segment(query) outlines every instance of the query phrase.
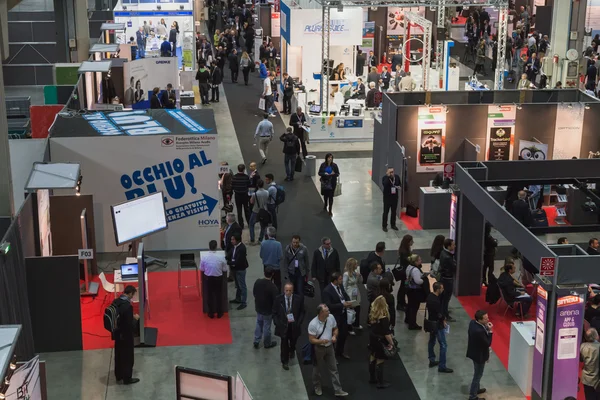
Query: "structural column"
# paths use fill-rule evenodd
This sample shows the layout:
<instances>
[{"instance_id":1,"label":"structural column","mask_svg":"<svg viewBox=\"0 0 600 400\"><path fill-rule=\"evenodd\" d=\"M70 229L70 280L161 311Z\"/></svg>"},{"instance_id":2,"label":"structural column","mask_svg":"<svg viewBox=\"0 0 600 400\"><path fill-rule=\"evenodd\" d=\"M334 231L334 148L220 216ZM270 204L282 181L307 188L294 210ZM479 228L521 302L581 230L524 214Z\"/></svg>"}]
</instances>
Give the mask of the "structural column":
<instances>
[{"instance_id":1,"label":"structural column","mask_svg":"<svg viewBox=\"0 0 600 400\"><path fill-rule=\"evenodd\" d=\"M550 39L552 55L557 55L559 58L559 62L553 74L551 82L551 87L554 87L557 81L562 81L562 72L563 62L566 58L566 53L569 48L570 27L572 2L570 1L554 1L552 11L552 29Z\"/></svg>"},{"instance_id":2,"label":"structural column","mask_svg":"<svg viewBox=\"0 0 600 400\"><path fill-rule=\"evenodd\" d=\"M75 35L76 43L76 48L77 60L73 60L79 62L87 61L89 58L90 38L89 27L89 23L87 11L88 4L87 0L73 0L74 14L74 21L76 36Z\"/></svg>"},{"instance_id":3,"label":"structural column","mask_svg":"<svg viewBox=\"0 0 600 400\"><path fill-rule=\"evenodd\" d=\"M14 215L12 192L13 194L12 186L9 147L7 117L3 76L2 63L8 56L8 36L7 27L8 23L7 4L7 0L0 0L0 216L10 216Z\"/></svg>"}]
</instances>

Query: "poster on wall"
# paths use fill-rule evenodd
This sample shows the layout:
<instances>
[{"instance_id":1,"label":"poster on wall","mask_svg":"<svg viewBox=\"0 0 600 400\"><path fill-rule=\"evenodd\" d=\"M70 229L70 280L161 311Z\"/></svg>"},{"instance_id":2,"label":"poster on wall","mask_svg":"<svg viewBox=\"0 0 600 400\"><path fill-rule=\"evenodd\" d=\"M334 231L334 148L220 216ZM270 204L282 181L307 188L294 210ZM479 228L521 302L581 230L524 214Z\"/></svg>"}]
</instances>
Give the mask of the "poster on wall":
<instances>
[{"instance_id":1,"label":"poster on wall","mask_svg":"<svg viewBox=\"0 0 600 400\"><path fill-rule=\"evenodd\" d=\"M418 114L417 161L416 172L420 173L425 172L442 172L444 163L445 147L446 113L446 106L437 106L435 107L419 107Z\"/></svg>"},{"instance_id":2,"label":"poster on wall","mask_svg":"<svg viewBox=\"0 0 600 400\"><path fill-rule=\"evenodd\" d=\"M557 108L553 152L553 159L570 159L573 157L580 157L583 127L584 105L581 103L562 104L557 104Z\"/></svg>"},{"instance_id":3,"label":"poster on wall","mask_svg":"<svg viewBox=\"0 0 600 400\"><path fill-rule=\"evenodd\" d=\"M39 230L40 244L41 256L45 257L52 256L52 241L50 219L50 209L49 190L45 189L37 190L38 214Z\"/></svg>"},{"instance_id":4,"label":"poster on wall","mask_svg":"<svg viewBox=\"0 0 600 400\"><path fill-rule=\"evenodd\" d=\"M183 65L185 70L192 70L194 61L194 49L195 41L194 37L193 32L184 32L182 44L182 57ZM174 84L175 88L178 85Z\"/></svg>"},{"instance_id":5,"label":"poster on wall","mask_svg":"<svg viewBox=\"0 0 600 400\"><path fill-rule=\"evenodd\" d=\"M173 57L162 57L158 58L147 58L130 61L124 64L123 73L127 88L125 92L125 98L128 98L129 91L132 91L133 106L140 102L139 107L145 108L149 108L149 104L145 104L149 99L149 95L152 91L154 87L158 87L162 90L166 89L166 85L171 83L175 89L178 87L179 75L177 58Z\"/></svg>"},{"instance_id":6,"label":"poster on wall","mask_svg":"<svg viewBox=\"0 0 600 400\"><path fill-rule=\"evenodd\" d=\"M451 194L450 215L450 222L449 239L456 240L457 223L458 217L458 198L457 194L453 193Z\"/></svg>"},{"instance_id":7,"label":"poster on wall","mask_svg":"<svg viewBox=\"0 0 600 400\"><path fill-rule=\"evenodd\" d=\"M20 366L11 376L9 385L5 393L6 395L5 400L42 400L41 389L39 356L35 356L34 358Z\"/></svg>"},{"instance_id":8,"label":"poster on wall","mask_svg":"<svg viewBox=\"0 0 600 400\"><path fill-rule=\"evenodd\" d=\"M279 37L281 36L280 13L279 11L275 12L271 12L271 29L272 37Z\"/></svg>"},{"instance_id":9,"label":"poster on wall","mask_svg":"<svg viewBox=\"0 0 600 400\"><path fill-rule=\"evenodd\" d=\"M502 160L507 161L513 159L513 153L515 129L516 109L516 105L490 105L488 108L487 131L486 136L486 160Z\"/></svg>"},{"instance_id":10,"label":"poster on wall","mask_svg":"<svg viewBox=\"0 0 600 400\"><path fill-rule=\"evenodd\" d=\"M406 28L406 21L404 17L405 12L415 12L420 15L424 17L424 7L418 7L417 11L413 8L391 7L387 7L387 15L386 19L387 23L387 36L398 35L404 35ZM415 25L411 25L410 35L423 34L424 32L421 26Z\"/></svg>"},{"instance_id":11,"label":"poster on wall","mask_svg":"<svg viewBox=\"0 0 600 400\"><path fill-rule=\"evenodd\" d=\"M524 140L520 140L519 145L518 160L548 160L548 144L546 144Z\"/></svg>"},{"instance_id":12,"label":"poster on wall","mask_svg":"<svg viewBox=\"0 0 600 400\"><path fill-rule=\"evenodd\" d=\"M572 396L576 397L578 392L579 358L579 349L581 342L583 325L584 307L584 299L576 295L568 295L570 296L559 297L557 301L556 320L555 330L552 387L552 392L553 398L562 399Z\"/></svg>"},{"instance_id":13,"label":"poster on wall","mask_svg":"<svg viewBox=\"0 0 600 400\"><path fill-rule=\"evenodd\" d=\"M363 52L363 53L367 54L374 49L375 22L371 21L365 21L363 24L363 36L362 43L359 47Z\"/></svg>"},{"instance_id":14,"label":"poster on wall","mask_svg":"<svg viewBox=\"0 0 600 400\"><path fill-rule=\"evenodd\" d=\"M532 373L532 389L540 396L542 392L543 366L546 316L547 302L547 291L542 286L538 286L537 291L537 303L536 310L537 314L536 323L535 348L534 349Z\"/></svg>"}]
</instances>

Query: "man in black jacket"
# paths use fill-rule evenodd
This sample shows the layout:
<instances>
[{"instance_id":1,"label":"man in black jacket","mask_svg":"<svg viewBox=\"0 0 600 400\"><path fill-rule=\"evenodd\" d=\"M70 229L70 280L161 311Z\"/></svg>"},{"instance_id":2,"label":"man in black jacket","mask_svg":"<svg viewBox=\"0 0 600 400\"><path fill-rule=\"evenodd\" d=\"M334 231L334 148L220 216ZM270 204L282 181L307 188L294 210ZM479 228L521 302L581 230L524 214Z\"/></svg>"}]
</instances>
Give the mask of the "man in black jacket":
<instances>
[{"instance_id":1,"label":"man in black jacket","mask_svg":"<svg viewBox=\"0 0 600 400\"><path fill-rule=\"evenodd\" d=\"M209 105L208 95L210 84L210 79L211 75L210 72L206 66L204 60L199 60L199 68L196 75L196 79L198 80L201 99L202 105Z\"/></svg>"},{"instance_id":2,"label":"man in black jacket","mask_svg":"<svg viewBox=\"0 0 600 400\"><path fill-rule=\"evenodd\" d=\"M283 113L289 115L291 114L291 99L293 95L294 91L294 81L292 77L286 72L283 74L283 78L282 82L284 86L283 93Z\"/></svg>"},{"instance_id":3,"label":"man in black jacket","mask_svg":"<svg viewBox=\"0 0 600 400\"><path fill-rule=\"evenodd\" d=\"M522 285L513 278L511 274L514 273L515 268L514 263L505 263L503 268L504 270L500 275L498 279L498 285L502 291L504 298L508 304L513 304L516 302L520 303L523 317L527 317L527 313L532 303L532 298L525 291ZM519 310L515 315L520 316Z\"/></svg>"},{"instance_id":4,"label":"man in black jacket","mask_svg":"<svg viewBox=\"0 0 600 400\"><path fill-rule=\"evenodd\" d=\"M236 206L238 221L242 230L244 227L244 216L246 221L249 225L250 216L249 201L249 195L250 181L249 177L245 172L245 164L238 164L238 172L232 178L232 189L234 193L234 197Z\"/></svg>"},{"instance_id":5,"label":"man in black jacket","mask_svg":"<svg viewBox=\"0 0 600 400\"><path fill-rule=\"evenodd\" d=\"M223 78L222 67L220 67L220 63L213 61L213 68L211 72L211 102L219 102L219 86L222 82Z\"/></svg>"},{"instance_id":6,"label":"man in black jacket","mask_svg":"<svg viewBox=\"0 0 600 400\"><path fill-rule=\"evenodd\" d=\"M600 255L600 244L597 238L591 238L588 243L588 247L585 251L590 255Z\"/></svg>"},{"instance_id":7,"label":"man in black jacket","mask_svg":"<svg viewBox=\"0 0 600 400\"><path fill-rule=\"evenodd\" d=\"M140 316L134 313L131 301L137 291L134 286L128 285L121 296L113 302L116 305L119 316L117 328L119 330L114 334L115 348L115 376L117 381L123 380L123 384L132 384L141 381L137 378L132 378L132 374L134 362L134 333L137 319L138 321Z\"/></svg>"},{"instance_id":8,"label":"man in black jacket","mask_svg":"<svg viewBox=\"0 0 600 400\"><path fill-rule=\"evenodd\" d=\"M523 190L518 192L518 199L514 201L512 205L511 212L514 218L518 220L522 225L526 227L530 227L533 223L533 219L531 214L531 210L528 203L526 199L527 195L525 191Z\"/></svg>"},{"instance_id":9,"label":"man in black jacket","mask_svg":"<svg viewBox=\"0 0 600 400\"><path fill-rule=\"evenodd\" d=\"M387 221L388 215L391 209L390 224L392 229L397 231L398 227L396 226L397 208L401 184L400 177L394 173L394 167L388 167L386 175L382 177L383 195L383 203L384 209L382 219L382 228L384 232L388 232L387 225Z\"/></svg>"},{"instance_id":10,"label":"man in black jacket","mask_svg":"<svg viewBox=\"0 0 600 400\"><path fill-rule=\"evenodd\" d=\"M234 235L241 235L243 228L236 221L236 216L232 213L228 213L226 217L227 226L224 233L223 240L221 244L221 248L227 253L230 251L233 246L231 240Z\"/></svg>"},{"instance_id":11,"label":"man in black jacket","mask_svg":"<svg viewBox=\"0 0 600 400\"><path fill-rule=\"evenodd\" d=\"M283 143L284 163L285 164L286 176L285 181L291 181L294 179L296 159L298 158L301 149L300 140L297 136L293 134L293 130L290 126L286 128L286 133L280 136L280 139Z\"/></svg>"},{"instance_id":12,"label":"man in black jacket","mask_svg":"<svg viewBox=\"0 0 600 400\"><path fill-rule=\"evenodd\" d=\"M451 373L454 371L446 366L446 354L447 350L446 335L446 330L447 325L444 314L442 312L441 303L440 299L444 290L443 284L439 282L435 282L433 285L433 291L428 295L426 303L427 315L427 320L432 322L431 324L435 330L429 332L430 336L428 344L428 350L429 366L430 368L438 366L438 372ZM439 343L440 347L440 357L437 362L434 350L436 339Z\"/></svg>"},{"instance_id":13,"label":"man in black jacket","mask_svg":"<svg viewBox=\"0 0 600 400\"><path fill-rule=\"evenodd\" d=\"M237 233L231 236L231 247L227 254L227 261L234 275L236 286L236 294L235 299L230 301L230 303L239 304L236 310L241 310L247 308L247 296L246 275L246 271L249 265L247 259L247 250L241 239L241 233Z\"/></svg>"},{"instance_id":14,"label":"man in black jacket","mask_svg":"<svg viewBox=\"0 0 600 400\"><path fill-rule=\"evenodd\" d=\"M449 315L449 303L452 296L454 279L457 267L454 255L456 246L454 240L446 238L443 245L444 247L440 255L440 269L441 281L444 286L444 292L441 299L442 305L442 311L447 321L451 322L455 320Z\"/></svg>"},{"instance_id":15,"label":"man in black jacket","mask_svg":"<svg viewBox=\"0 0 600 400\"><path fill-rule=\"evenodd\" d=\"M170 84L167 84L166 91L163 91L161 95L161 101L163 108L168 109L175 109L176 107L176 95L174 90L173 89L172 84L168 83Z\"/></svg>"},{"instance_id":16,"label":"man in black jacket","mask_svg":"<svg viewBox=\"0 0 600 400\"><path fill-rule=\"evenodd\" d=\"M160 100L158 96L160 89L157 87L155 87L152 92L152 93L150 97L150 108L153 109L161 109L162 105Z\"/></svg>"},{"instance_id":17,"label":"man in black jacket","mask_svg":"<svg viewBox=\"0 0 600 400\"><path fill-rule=\"evenodd\" d=\"M306 146L305 133L304 129L302 127L306 122L306 117L302 110L301 106L296 108L296 113L292 114L290 118L289 125L294 128L294 133L299 139L301 143L303 158L305 159L307 155L307 150Z\"/></svg>"},{"instance_id":18,"label":"man in black jacket","mask_svg":"<svg viewBox=\"0 0 600 400\"><path fill-rule=\"evenodd\" d=\"M275 335L281 337L281 354L280 354L282 366L284 370L289 370L288 361L294 358L295 354L297 340L301 333L301 329L305 314L303 297L294 293L294 284L287 282L284 287L284 294L279 295L275 300L272 313L275 326Z\"/></svg>"},{"instance_id":19,"label":"man in black jacket","mask_svg":"<svg viewBox=\"0 0 600 400\"><path fill-rule=\"evenodd\" d=\"M339 253L331 246L331 239L327 237L321 238L322 246L315 250L313 256L312 260L311 273L312 279L319 282L321 293L325 289L325 285L329 284L331 275L335 272L341 273Z\"/></svg>"},{"instance_id":20,"label":"man in black jacket","mask_svg":"<svg viewBox=\"0 0 600 400\"><path fill-rule=\"evenodd\" d=\"M363 76L364 72L364 68L366 61L366 56L363 52L363 51L359 49L357 53L356 62L356 75L359 76Z\"/></svg>"},{"instance_id":21,"label":"man in black jacket","mask_svg":"<svg viewBox=\"0 0 600 400\"><path fill-rule=\"evenodd\" d=\"M239 63L237 50L234 48L231 53L228 57L229 65L229 67L231 71L231 75L232 83L237 83L238 76L239 70Z\"/></svg>"},{"instance_id":22,"label":"man in black jacket","mask_svg":"<svg viewBox=\"0 0 600 400\"><path fill-rule=\"evenodd\" d=\"M377 242L375 251L369 253L366 259L361 260L360 267L360 273L363 278L363 283L367 284L368 277L372 271L372 267L374 262L382 266L381 267L383 272L385 269L385 262L383 258L386 249L385 242ZM381 273L378 273L379 276Z\"/></svg>"},{"instance_id":23,"label":"man in black jacket","mask_svg":"<svg viewBox=\"0 0 600 400\"><path fill-rule=\"evenodd\" d=\"M264 270L264 278L259 278L255 283L253 289L253 293L255 300L255 309L257 314L257 318L253 345L255 349L259 348L260 341L264 336L264 347L267 349L275 347L277 343L271 340L271 328L273 308L276 298L279 294L278 289L272 281L273 275L273 269L267 266Z\"/></svg>"},{"instance_id":24,"label":"man in black jacket","mask_svg":"<svg viewBox=\"0 0 600 400\"><path fill-rule=\"evenodd\" d=\"M335 272L331 275L330 282L323 291L323 301L327 306L334 317L336 321L339 332L335 350L336 356L347 359L351 358L344 352L345 343L348 333L347 314L346 312L347 308L352 308L352 303L348 295L343 288L343 275L339 272Z\"/></svg>"},{"instance_id":25,"label":"man in black jacket","mask_svg":"<svg viewBox=\"0 0 600 400\"><path fill-rule=\"evenodd\" d=\"M479 394L485 393L486 389L480 387L480 381L483 374L485 365L489 358L490 353L489 349L492 343L492 333L493 325L489 320L487 312L483 310L478 310L475 314L475 319L470 322L468 330L468 345L466 357L472 359L474 366L474 374L470 389L470 395L469 400L484 400L478 397Z\"/></svg>"}]
</instances>

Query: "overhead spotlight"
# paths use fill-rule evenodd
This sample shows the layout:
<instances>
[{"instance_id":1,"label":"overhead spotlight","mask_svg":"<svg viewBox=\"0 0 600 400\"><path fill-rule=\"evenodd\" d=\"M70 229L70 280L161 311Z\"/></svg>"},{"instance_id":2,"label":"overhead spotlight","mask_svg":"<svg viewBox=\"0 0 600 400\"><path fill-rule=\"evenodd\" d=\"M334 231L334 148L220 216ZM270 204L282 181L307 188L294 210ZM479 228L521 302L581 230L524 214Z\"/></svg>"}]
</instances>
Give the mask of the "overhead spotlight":
<instances>
[{"instance_id":1,"label":"overhead spotlight","mask_svg":"<svg viewBox=\"0 0 600 400\"><path fill-rule=\"evenodd\" d=\"M518 109L516 110L521 110L522 108L521 104L513 103L513 105Z\"/></svg>"},{"instance_id":2,"label":"overhead spotlight","mask_svg":"<svg viewBox=\"0 0 600 400\"><path fill-rule=\"evenodd\" d=\"M126 11L127 10L127 6L123 5L122 7L123 11Z\"/></svg>"},{"instance_id":3,"label":"overhead spotlight","mask_svg":"<svg viewBox=\"0 0 600 400\"><path fill-rule=\"evenodd\" d=\"M6 376L4 380L4 384L8 386L10 384L10 380L8 376Z\"/></svg>"},{"instance_id":4,"label":"overhead spotlight","mask_svg":"<svg viewBox=\"0 0 600 400\"><path fill-rule=\"evenodd\" d=\"M5 241L1 243L0 244L0 254L5 255L9 252L11 247L10 242Z\"/></svg>"},{"instance_id":5,"label":"overhead spotlight","mask_svg":"<svg viewBox=\"0 0 600 400\"><path fill-rule=\"evenodd\" d=\"M591 109L590 108L589 104L584 104L584 108L587 110Z\"/></svg>"},{"instance_id":6,"label":"overhead spotlight","mask_svg":"<svg viewBox=\"0 0 600 400\"><path fill-rule=\"evenodd\" d=\"M180 10L184 10L184 6L182 5L180 5Z\"/></svg>"},{"instance_id":7,"label":"overhead spotlight","mask_svg":"<svg viewBox=\"0 0 600 400\"><path fill-rule=\"evenodd\" d=\"M574 108L573 107L573 105L572 104L568 104L567 108L570 109Z\"/></svg>"},{"instance_id":8,"label":"overhead spotlight","mask_svg":"<svg viewBox=\"0 0 600 400\"><path fill-rule=\"evenodd\" d=\"M160 11L161 10L161 6L159 5L157 5L157 10Z\"/></svg>"}]
</instances>

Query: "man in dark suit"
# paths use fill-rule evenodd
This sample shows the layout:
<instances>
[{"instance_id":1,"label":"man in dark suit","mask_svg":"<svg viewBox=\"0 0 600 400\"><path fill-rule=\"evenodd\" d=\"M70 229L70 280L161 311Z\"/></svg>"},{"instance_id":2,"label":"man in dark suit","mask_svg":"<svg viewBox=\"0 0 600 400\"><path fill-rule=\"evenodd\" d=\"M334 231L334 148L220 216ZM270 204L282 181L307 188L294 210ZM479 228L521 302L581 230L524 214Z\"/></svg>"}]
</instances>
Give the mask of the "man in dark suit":
<instances>
[{"instance_id":1,"label":"man in dark suit","mask_svg":"<svg viewBox=\"0 0 600 400\"><path fill-rule=\"evenodd\" d=\"M150 108L153 109L160 109L162 108L162 104L158 96L160 89L157 87L155 87L152 92L151 96L150 97Z\"/></svg>"},{"instance_id":2,"label":"man in dark suit","mask_svg":"<svg viewBox=\"0 0 600 400\"><path fill-rule=\"evenodd\" d=\"M226 217L226 221L228 225L225 230L221 244L221 247L225 252L227 255L233 246L231 240L232 237L237 234L241 236L243 228L236 222L236 217L234 213L229 213ZM235 281L233 271L231 271L229 276L228 281L231 282Z\"/></svg>"},{"instance_id":3,"label":"man in dark suit","mask_svg":"<svg viewBox=\"0 0 600 400\"><path fill-rule=\"evenodd\" d=\"M527 318L528 317L527 313L532 303L532 299L530 295L525 292L525 289L522 284L514 279L511 274L516 270L513 262L506 262L503 268L504 270L500 275L498 279L498 285L501 290L505 300L509 304L513 304L516 302L522 305L515 315L520 316L520 310L523 314L523 317Z\"/></svg>"},{"instance_id":4,"label":"man in dark suit","mask_svg":"<svg viewBox=\"0 0 600 400\"><path fill-rule=\"evenodd\" d=\"M303 157L305 159L307 155L307 150L306 146L305 133L304 129L302 127L306 122L306 117L303 112L301 107L297 107L296 112L291 115L290 119L289 124L294 130L294 134L299 138L301 145Z\"/></svg>"},{"instance_id":5,"label":"man in dark suit","mask_svg":"<svg viewBox=\"0 0 600 400\"><path fill-rule=\"evenodd\" d=\"M341 273L340 260L338 252L331 246L331 239L327 237L323 237L321 241L322 242L322 246L315 250L312 258L311 273L312 279L319 282L321 293L325 289L325 285L329 284L331 275L335 272Z\"/></svg>"},{"instance_id":6,"label":"man in dark suit","mask_svg":"<svg viewBox=\"0 0 600 400\"><path fill-rule=\"evenodd\" d=\"M346 312L347 308L352 308L352 303L348 295L343 288L343 275L339 272L335 272L331 275L330 284L323 290L322 299L329 309L331 313L335 318L339 333L335 351L336 356L347 359L351 358L344 352L345 343L348 333L347 314Z\"/></svg>"},{"instance_id":7,"label":"man in dark suit","mask_svg":"<svg viewBox=\"0 0 600 400\"><path fill-rule=\"evenodd\" d=\"M289 115L291 114L291 100L293 96L294 90L294 81L292 77L286 72L283 75L282 85L284 85L283 94L283 113Z\"/></svg>"},{"instance_id":8,"label":"man in dark suit","mask_svg":"<svg viewBox=\"0 0 600 400\"><path fill-rule=\"evenodd\" d=\"M356 75L359 76L363 76L364 72L364 67L367 60L366 61L366 56L363 52L363 51L359 49L357 53L356 62Z\"/></svg>"},{"instance_id":9,"label":"man in dark suit","mask_svg":"<svg viewBox=\"0 0 600 400\"><path fill-rule=\"evenodd\" d=\"M281 359L283 370L289 370L288 361L294 358L297 340L301 333L301 328L305 314L304 301L302 296L293 293L295 287L289 282L284 285L284 293L277 296L274 303L272 315L275 328L275 335L281 337Z\"/></svg>"},{"instance_id":10,"label":"man in dark suit","mask_svg":"<svg viewBox=\"0 0 600 400\"><path fill-rule=\"evenodd\" d=\"M367 63L370 70L371 67L377 67L378 63L377 58L374 54L375 53L371 50L367 59Z\"/></svg>"},{"instance_id":11,"label":"man in dark suit","mask_svg":"<svg viewBox=\"0 0 600 400\"><path fill-rule=\"evenodd\" d=\"M117 381L123 380L123 384L132 384L141 381L137 378L132 378L132 374L134 362L134 333L136 322L140 316L134 313L131 301L137 290L134 286L128 285L121 296L112 303L116 306L119 317L117 324L118 330L114 335L115 347L115 376Z\"/></svg>"},{"instance_id":12,"label":"man in dark suit","mask_svg":"<svg viewBox=\"0 0 600 400\"><path fill-rule=\"evenodd\" d=\"M474 374L470 389L470 395L469 400L484 400L478 397L479 394L485 393L486 389L480 387L480 381L484 371L485 364L489 358L489 351L492 341L492 331L493 325L489 320L487 312L483 310L478 310L475 314L475 319L470 322L468 330L468 345L466 357L472 359L474 366Z\"/></svg>"},{"instance_id":13,"label":"man in dark suit","mask_svg":"<svg viewBox=\"0 0 600 400\"><path fill-rule=\"evenodd\" d=\"M238 304L237 310L244 310L247 306L247 298L246 271L249 265L247 259L247 250L241 239L241 231L240 233L236 233L231 236L231 249L226 253L227 257L227 262L233 272L236 286L236 298L229 303Z\"/></svg>"},{"instance_id":14,"label":"man in dark suit","mask_svg":"<svg viewBox=\"0 0 600 400\"><path fill-rule=\"evenodd\" d=\"M526 191L522 190L518 192L518 199L513 202L511 212L514 218L518 220L522 224L526 227L530 227L533 224L531 212L529 205L526 200Z\"/></svg>"},{"instance_id":15,"label":"man in dark suit","mask_svg":"<svg viewBox=\"0 0 600 400\"><path fill-rule=\"evenodd\" d=\"M172 85L171 83L167 84L166 90L162 92L161 97L161 103L163 106L163 108L170 109L175 109L176 107L176 95Z\"/></svg>"},{"instance_id":16,"label":"man in dark suit","mask_svg":"<svg viewBox=\"0 0 600 400\"><path fill-rule=\"evenodd\" d=\"M588 247L585 251L590 255L600 255L600 244L597 238L591 238L588 243Z\"/></svg>"},{"instance_id":17,"label":"man in dark suit","mask_svg":"<svg viewBox=\"0 0 600 400\"><path fill-rule=\"evenodd\" d=\"M401 183L399 175L394 173L394 168L392 167L387 169L386 175L382 178L383 194L383 199L384 209L382 219L382 228L384 232L388 232L387 225L387 221L388 215L391 209L390 224L392 229L397 231L398 227L396 226L397 208Z\"/></svg>"}]
</instances>

